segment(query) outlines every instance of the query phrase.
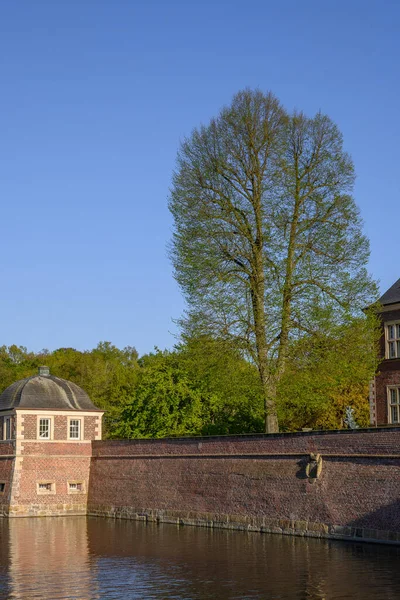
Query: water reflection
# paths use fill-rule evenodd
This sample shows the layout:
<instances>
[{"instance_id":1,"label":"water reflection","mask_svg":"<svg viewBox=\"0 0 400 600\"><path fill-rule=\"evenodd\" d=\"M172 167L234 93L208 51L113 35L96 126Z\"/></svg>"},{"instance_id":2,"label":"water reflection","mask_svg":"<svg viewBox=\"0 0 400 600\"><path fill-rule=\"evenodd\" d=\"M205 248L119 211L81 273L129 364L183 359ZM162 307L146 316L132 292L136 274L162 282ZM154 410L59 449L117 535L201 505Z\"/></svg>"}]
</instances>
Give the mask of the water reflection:
<instances>
[{"instance_id":1,"label":"water reflection","mask_svg":"<svg viewBox=\"0 0 400 600\"><path fill-rule=\"evenodd\" d=\"M91 518L57 518L0 520L0 598L27 600L37 598L48 600L67 599L147 599L201 600L214 599L228 600L259 599L302 599L325 600L349 598L389 600L400 598L399 566L400 552L399 548L335 542L185 527L146 525L142 523Z\"/></svg>"}]
</instances>

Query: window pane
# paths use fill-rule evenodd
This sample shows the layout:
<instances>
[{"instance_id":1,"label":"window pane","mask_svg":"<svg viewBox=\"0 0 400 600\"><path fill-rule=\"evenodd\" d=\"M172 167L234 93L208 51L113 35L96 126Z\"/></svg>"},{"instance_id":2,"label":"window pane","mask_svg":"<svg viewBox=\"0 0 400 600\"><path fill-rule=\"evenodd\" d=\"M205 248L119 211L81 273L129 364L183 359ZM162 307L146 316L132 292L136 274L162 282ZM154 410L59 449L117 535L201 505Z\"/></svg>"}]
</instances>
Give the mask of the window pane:
<instances>
[{"instance_id":1,"label":"window pane","mask_svg":"<svg viewBox=\"0 0 400 600\"><path fill-rule=\"evenodd\" d=\"M44 418L40 419L39 426L39 438L44 439L49 439L50 437L50 419Z\"/></svg>"},{"instance_id":2,"label":"window pane","mask_svg":"<svg viewBox=\"0 0 400 600\"><path fill-rule=\"evenodd\" d=\"M69 484L69 490L72 491L83 491L83 484L80 482L72 482L70 483Z\"/></svg>"},{"instance_id":3,"label":"window pane","mask_svg":"<svg viewBox=\"0 0 400 600\"><path fill-rule=\"evenodd\" d=\"M400 340L398 340L397 343L397 357L400 357Z\"/></svg>"},{"instance_id":4,"label":"window pane","mask_svg":"<svg viewBox=\"0 0 400 600\"><path fill-rule=\"evenodd\" d=\"M396 327L397 330L396 335L397 338L400 339L400 324L397 324Z\"/></svg>"},{"instance_id":5,"label":"window pane","mask_svg":"<svg viewBox=\"0 0 400 600\"><path fill-rule=\"evenodd\" d=\"M8 440L12 438L11 418L12 417L5 417L4 421L3 438L3 439Z\"/></svg>"},{"instance_id":6,"label":"window pane","mask_svg":"<svg viewBox=\"0 0 400 600\"><path fill-rule=\"evenodd\" d=\"M52 486L51 483L39 483L39 490L44 491L51 491Z\"/></svg>"},{"instance_id":7,"label":"window pane","mask_svg":"<svg viewBox=\"0 0 400 600\"><path fill-rule=\"evenodd\" d=\"M399 422L398 417L398 406L396 405L391 407L391 422L393 423L397 423Z\"/></svg>"},{"instance_id":8,"label":"window pane","mask_svg":"<svg viewBox=\"0 0 400 600\"><path fill-rule=\"evenodd\" d=\"M396 404L397 402L397 390L395 389L390 389L390 398L391 404Z\"/></svg>"},{"instance_id":9,"label":"window pane","mask_svg":"<svg viewBox=\"0 0 400 600\"><path fill-rule=\"evenodd\" d=\"M389 342L389 358L394 358L396 357L395 350L395 342Z\"/></svg>"},{"instance_id":10,"label":"window pane","mask_svg":"<svg viewBox=\"0 0 400 600\"><path fill-rule=\"evenodd\" d=\"M395 326L392 325L388 326L388 339L394 339L395 335L394 331L394 327Z\"/></svg>"},{"instance_id":11,"label":"window pane","mask_svg":"<svg viewBox=\"0 0 400 600\"><path fill-rule=\"evenodd\" d=\"M80 420L78 419L71 419L70 422L70 430L69 435L70 439L80 439Z\"/></svg>"}]
</instances>

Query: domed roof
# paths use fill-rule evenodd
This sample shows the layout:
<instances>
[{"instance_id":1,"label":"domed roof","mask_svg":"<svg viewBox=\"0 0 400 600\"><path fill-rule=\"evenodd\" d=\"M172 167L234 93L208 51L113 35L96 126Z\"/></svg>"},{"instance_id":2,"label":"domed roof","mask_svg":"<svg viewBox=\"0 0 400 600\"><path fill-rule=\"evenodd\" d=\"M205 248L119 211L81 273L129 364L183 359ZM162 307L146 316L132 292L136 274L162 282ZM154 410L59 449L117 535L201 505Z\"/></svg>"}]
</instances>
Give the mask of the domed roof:
<instances>
[{"instance_id":1,"label":"domed roof","mask_svg":"<svg viewBox=\"0 0 400 600\"><path fill-rule=\"evenodd\" d=\"M0 396L0 410L19 408L32 409L67 410L98 411L84 390L74 383L54 376L50 374L48 367L40 367L38 375L26 378L18 381L9 386Z\"/></svg>"}]
</instances>

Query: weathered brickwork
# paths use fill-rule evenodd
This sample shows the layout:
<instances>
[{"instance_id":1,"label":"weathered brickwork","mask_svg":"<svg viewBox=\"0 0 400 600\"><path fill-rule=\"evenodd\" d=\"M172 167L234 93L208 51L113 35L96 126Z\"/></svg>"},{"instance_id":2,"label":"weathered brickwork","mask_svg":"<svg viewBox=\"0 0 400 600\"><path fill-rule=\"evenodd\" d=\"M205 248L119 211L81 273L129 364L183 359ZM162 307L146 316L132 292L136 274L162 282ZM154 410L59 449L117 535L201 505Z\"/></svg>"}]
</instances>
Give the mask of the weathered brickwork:
<instances>
[{"instance_id":1,"label":"weathered brickwork","mask_svg":"<svg viewBox=\"0 0 400 600\"><path fill-rule=\"evenodd\" d=\"M14 443L10 441L0 441L0 487L4 489L0 489L0 516L4 516L8 515L13 473L15 448L14 447Z\"/></svg>"},{"instance_id":2,"label":"weathered brickwork","mask_svg":"<svg viewBox=\"0 0 400 600\"><path fill-rule=\"evenodd\" d=\"M394 358L390 359L386 357L386 345L385 330L388 323L400 322L400 308L385 311L380 314L382 325L382 333L380 338L379 347L380 356L382 360L379 366L378 374L375 379L375 392L373 400L376 423L379 425L385 425L390 424L388 401L388 386L400 386L400 359Z\"/></svg>"},{"instance_id":3,"label":"weathered brickwork","mask_svg":"<svg viewBox=\"0 0 400 600\"><path fill-rule=\"evenodd\" d=\"M96 439L97 429L98 417L86 416L84 419L84 439L87 440L94 440Z\"/></svg>"},{"instance_id":4,"label":"weathered brickwork","mask_svg":"<svg viewBox=\"0 0 400 600\"><path fill-rule=\"evenodd\" d=\"M23 456L31 455L40 456L58 456L69 455L73 456L82 455L90 457L92 451L90 442L68 442L62 443L49 440L49 441L22 441Z\"/></svg>"},{"instance_id":5,"label":"weathered brickwork","mask_svg":"<svg viewBox=\"0 0 400 600\"><path fill-rule=\"evenodd\" d=\"M19 490L10 509L10 515L23 516L53 514L86 514L87 490L90 465L90 456L41 456L33 455L23 457L23 466L19 483ZM38 494L38 482L43 483L50 483L53 487L52 493ZM68 482L78 482L83 485L82 492L69 493Z\"/></svg>"},{"instance_id":6,"label":"weathered brickwork","mask_svg":"<svg viewBox=\"0 0 400 600\"><path fill-rule=\"evenodd\" d=\"M90 478L88 505L88 513L202 525L241 528L316 536L338 537L400 542L400 428L342 432L327 432L304 434L199 438L172 440L142 440L93 442L93 455ZM305 473L310 453L322 454L322 469L319 479L310 480Z\"/></svg>"},{"instance_id":7,"label":"weathered brickwork","mask_svg":"<svg viewBox=\"0 0 400 600\"><path fill-rule=\"evenodd\" d=\"M22 432L25 439L33 439L31 440L37 439L37 418L38 418L36 414L24 414L22 418L23 420L23 427Z\"/></svg>"},{"instance_id":8,"label":"weathered brickwork","mask_svg":"<svg viewBox=\"0 0 400 600\"><path fill-rule=\"evenodd\" d=\"M77 514L86 514L88 485L91 455L91 439L95 439L95 417L89 416L89 428L86 434L89 439L77 441L69 439L69 418L80 418L83 424L85 416L76 411L60 414L50 410L49 412L42 411L22 412L17 415L17 434L15 444L15 463L12 469L12 485L8 486L10 491L7 510L2 510L10 516L19 516ZM38 439L38 422L41 417L51 418L51 440Z\"/></svg>"},{"instance_id":9,"label":"weathered brickwork","mask_svg":"<svg viewBox=\"0 0 400 600\"><path fill-rule=\"evenodd\" d=\"M92 440L96 439L98 417L92 416L81 416L78 412L67 415L55 415L51 416L54 429L51 437L55 440L66 440L69 434L68 429L68 418L76 418L81 420L82 422L85 440ZM37 439L38 423L38 418L50 416L44 411L41 413L23 414L23 430L24 438L27 439L33 440Z\"/></svg>"},{"instance_id":10,"label":"weathered brickwork","mask_svg":"<svg viewBox=\"0 0 400 600\"><path fill-rule=\"evenodd\" d=\"M381 364L379 374L376 378L376 405L377 423L382 425L384 424L388 424L388 397L387 386L400 386L400 360L393 360L391 361L386 361Z\"/></svg>"},{"instance_id":11,"label":"weathered brickwork","mask_svg":"<svg viewBox=\"0 0 400 600\"><path fill-rule=\"evenodd\" d=\"M67 416L63 415L56 415L54 418L54 439L57 440L65 440L67 439L67 435L68 429L67 430L68 423Z\"/></svg>"},{"instance_id":12,"label":"weathered brickwork","mask_svg":"<svg viewBox=\"0 0 400 600\"><path fill-rule=\"evenodd\" d=\"M0 456L9 455L14 455L15 451L15 449L14 442L10 440L11 441L0 441Z\"/></svg>"}]
</instances>

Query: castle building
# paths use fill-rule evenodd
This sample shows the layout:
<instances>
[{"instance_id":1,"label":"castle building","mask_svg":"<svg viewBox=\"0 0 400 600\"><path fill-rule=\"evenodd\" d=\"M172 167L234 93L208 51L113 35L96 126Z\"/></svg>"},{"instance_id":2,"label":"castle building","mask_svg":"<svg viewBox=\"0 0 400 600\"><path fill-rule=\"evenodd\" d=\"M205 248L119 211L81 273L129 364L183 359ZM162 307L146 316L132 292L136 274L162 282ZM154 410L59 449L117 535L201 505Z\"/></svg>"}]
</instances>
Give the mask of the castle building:
<instances>
[{"instance_id":1,"label":"castle building","mask_svg":"<svg viewBox=\"0 0 400 600\"><path fill-rule=\"evenodd\" d=\"M380 340L380 353L381 363L379 367L379 372L371 384L370 391L370 416L371 424L378 426L385 425L395 425L399 426L400 422L400 278L390 289L385 292L379 300L379 314L382 324L382 332Z\"/></svg>"},{"instance_id":2,"label":"castle building","mask_svg":"<svg viewBox=\"0 0 400 600\"><path fill-rule=\"evenodd\" d=\"M37 375L15 382L0 395L0 432L3 438L0 442L0 515L11 516L86 514L92 440L101 440L103 411L95 407L86 392L74 383L51 375L47 367L40 367Z\"/></svg>"}]
</instances>

